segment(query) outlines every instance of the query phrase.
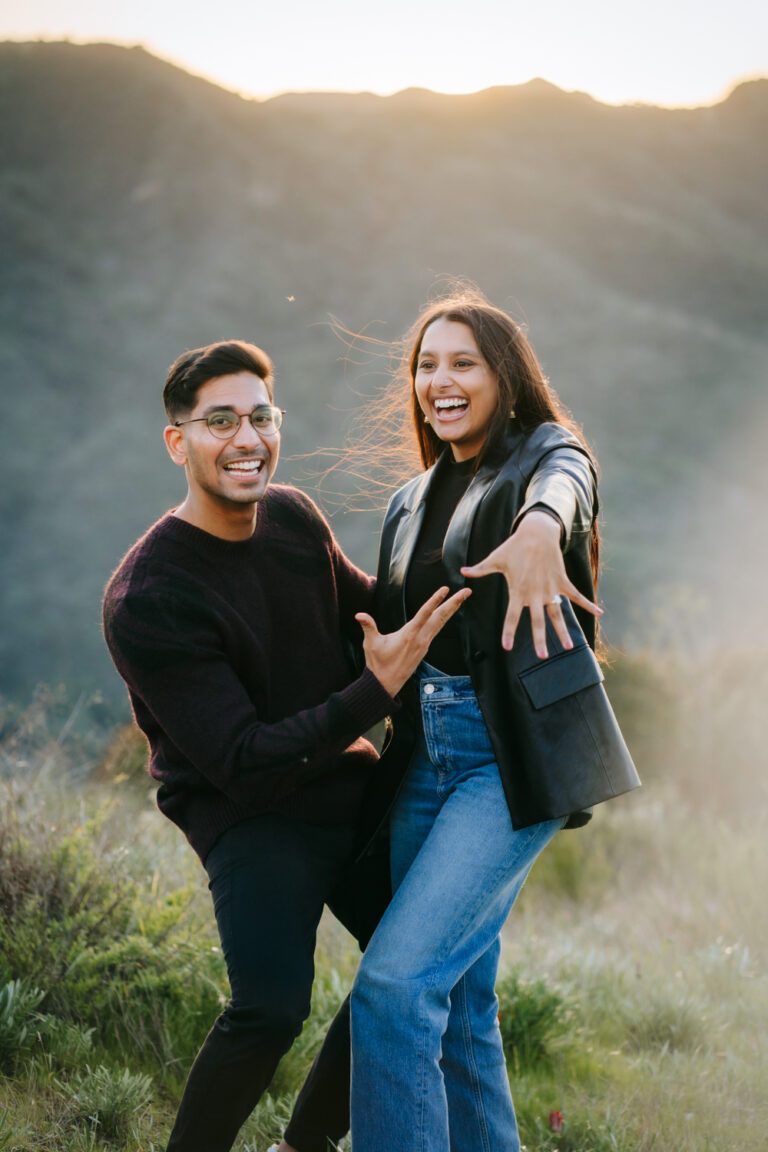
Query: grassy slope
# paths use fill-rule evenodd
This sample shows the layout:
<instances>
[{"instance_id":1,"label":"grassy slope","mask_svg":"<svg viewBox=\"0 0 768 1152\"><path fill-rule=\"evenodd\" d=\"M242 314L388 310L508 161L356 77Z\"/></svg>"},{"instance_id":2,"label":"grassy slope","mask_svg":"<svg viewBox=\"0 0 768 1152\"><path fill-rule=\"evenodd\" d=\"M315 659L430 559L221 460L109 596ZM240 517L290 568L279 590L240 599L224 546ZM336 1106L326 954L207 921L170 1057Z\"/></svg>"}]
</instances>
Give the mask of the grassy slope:
<instances>
[{"instance_id":1,"label":"grassy slope","mask_svg":"<svg viewBox=\"0 0 768 1152\"><path fill-rule=\"evenodd\" d=\"M614 665L612 686L646 783L644 790L598 810L591 828L562 834L538 863L505 930L500 999L510 1072L523 1138L529 1152L740 1152L767 1147L768 926L762 905L768 874L765 850L767 799L758 766L766 669L739 660L729 676L739 699L736 728L731 703L706 660L684 670L659 656ZM37 1010L44 1013L14 1057L7 1007L0 999L0 1056L7 1074L0 1087L0 1146L24 1152L108 1147L131 1152L162 1148L186 1068L226 988L201 870L180 835L154 811L141 774L142 748L122 737L94 775L70 729L43 707L3 718L2 755L7 778L0 830L0 925L12 922L12 936L0 936L1 982L21 976L48 994ZM278 1132L320 1036L354 971L355 953L343 931L329 919L322 926L314 1016L242 1136L242 1152L261 1152ZM33 875L43 875L36 900L58 891L58 910L41 925L20 916L18 891L31 891ZM112 1103L115 1135L104 1143L105 1123L93 1124L105 1100ZM557 1109L564 1116L562 1134L551 1133L548 1116ZM94 862L111 910L107 918L92 873ZM71 1029L63 1039L52 1038L51 1016ZM101 915L100 928L89 944L89 925ZM89 1047L81 1037L85 1026L93 1030Z\"/></svg>"}]
</instances>

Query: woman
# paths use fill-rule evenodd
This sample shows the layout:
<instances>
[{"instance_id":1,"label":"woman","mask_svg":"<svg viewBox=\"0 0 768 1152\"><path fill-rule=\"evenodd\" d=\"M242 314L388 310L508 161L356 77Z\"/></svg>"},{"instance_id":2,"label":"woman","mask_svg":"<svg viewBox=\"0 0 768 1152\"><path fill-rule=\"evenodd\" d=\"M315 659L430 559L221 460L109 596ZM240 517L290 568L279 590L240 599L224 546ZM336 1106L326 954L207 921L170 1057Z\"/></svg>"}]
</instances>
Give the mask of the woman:
<instances>
[{"instance_id":1,"label":"woman","mask_svg":"<svg viewBox=\"0 0 768 1152\"><path fill-rule=\"evenodd\" d=\"M640 784L601 685L602 675L593 653L597 554L595 466L558 402L519 326L476 294L431 304L417 321L406 366L412 421L425 471L400 489L390 502L382 532L377 587L377 622L382 631L394 631L437 586L457 588L472 577L473 594L433 642L413 684L412 729L397 719L398 737L379 768L372 810L378 821L389 812L393 899L364 955L352 993L352 1136L355 1152L510 1152L520 1146L498 1027L494 986L500 951L500 931L536 857L562 826L579 826L589 819L588 807ZM371 616L359 615L368 645L377 631Z\"/></svg>"}]
</instances>

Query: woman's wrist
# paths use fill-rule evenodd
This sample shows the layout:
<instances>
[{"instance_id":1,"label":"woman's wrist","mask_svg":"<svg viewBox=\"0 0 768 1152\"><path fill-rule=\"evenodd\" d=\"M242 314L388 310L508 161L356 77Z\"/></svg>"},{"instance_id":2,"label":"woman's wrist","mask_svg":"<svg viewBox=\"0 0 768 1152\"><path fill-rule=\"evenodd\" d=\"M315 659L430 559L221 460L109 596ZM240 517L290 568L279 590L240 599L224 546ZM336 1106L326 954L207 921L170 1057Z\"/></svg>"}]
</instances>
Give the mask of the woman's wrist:
<instances>
[{"instance_id":1,"label":"woman's wrist","mask_svg":"<svg viewBox=\"0 0 768 1152\"><path fill-rule=\"evenodd\" d=\"M564 532L564 527L558 515L553 511L543 506L537 506L527 511L520 519L513 534L518 534L525 525L527 533L534 531L546 534L558 539L558 543L562 543Z\"/></svg>"}]
</instances>

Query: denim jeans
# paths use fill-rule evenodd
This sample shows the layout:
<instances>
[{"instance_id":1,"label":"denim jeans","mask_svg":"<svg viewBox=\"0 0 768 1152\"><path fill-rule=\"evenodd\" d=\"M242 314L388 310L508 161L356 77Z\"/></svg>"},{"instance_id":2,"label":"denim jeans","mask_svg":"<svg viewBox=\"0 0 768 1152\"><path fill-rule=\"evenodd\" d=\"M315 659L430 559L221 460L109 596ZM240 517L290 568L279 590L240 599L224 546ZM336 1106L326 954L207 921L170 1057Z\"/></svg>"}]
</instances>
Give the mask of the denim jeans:
<instances>
[{"instance_id":1,"label":"denim jeans","mask_svg":"<svg viewBox=\"0 0 768 1152\"><path fill-rule=\"evenodd\" d=\"M492 748L469 677L447 677L422 664L420 688L422 734L391 817L391 858L394 896L363 957L352 992L352 1152L518 1152L519 1142L499 1029L495 982L500 952L500 931L536 857L565 822L562 818L515 831L512 826Z\"/></svg>"}]
</instances>

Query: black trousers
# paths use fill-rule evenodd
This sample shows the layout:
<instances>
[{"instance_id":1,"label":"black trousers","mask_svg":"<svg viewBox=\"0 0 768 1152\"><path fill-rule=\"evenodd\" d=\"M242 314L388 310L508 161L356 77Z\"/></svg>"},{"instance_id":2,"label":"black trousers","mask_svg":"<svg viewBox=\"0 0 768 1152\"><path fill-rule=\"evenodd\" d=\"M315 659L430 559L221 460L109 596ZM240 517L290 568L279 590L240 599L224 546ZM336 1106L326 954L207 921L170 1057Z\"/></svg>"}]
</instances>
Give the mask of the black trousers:
<instances>
[{"instance_id":1,"label":"black trousers","mask_svg":"<svg viewBox=\"0 0 768 1152\"><path fill-rule=\"evenodd\" d=\"M326 903L364 948L390 897L387 854L351 864L356 832L353 826L313 827L276 814L264 814L239 824L220 837L205 863L231 989L231 1000L215 1022L190 1071L168 1146L168 1152L229 1152L242 1125L266 1089L282 1056L292 1045L310 1011L317 926ZM349 1006L346 1000L332 1023L322 1049L299 1096L286 1137L300 1152L326 1152L349 1128Z\"/></svg>"}]
</instances>

